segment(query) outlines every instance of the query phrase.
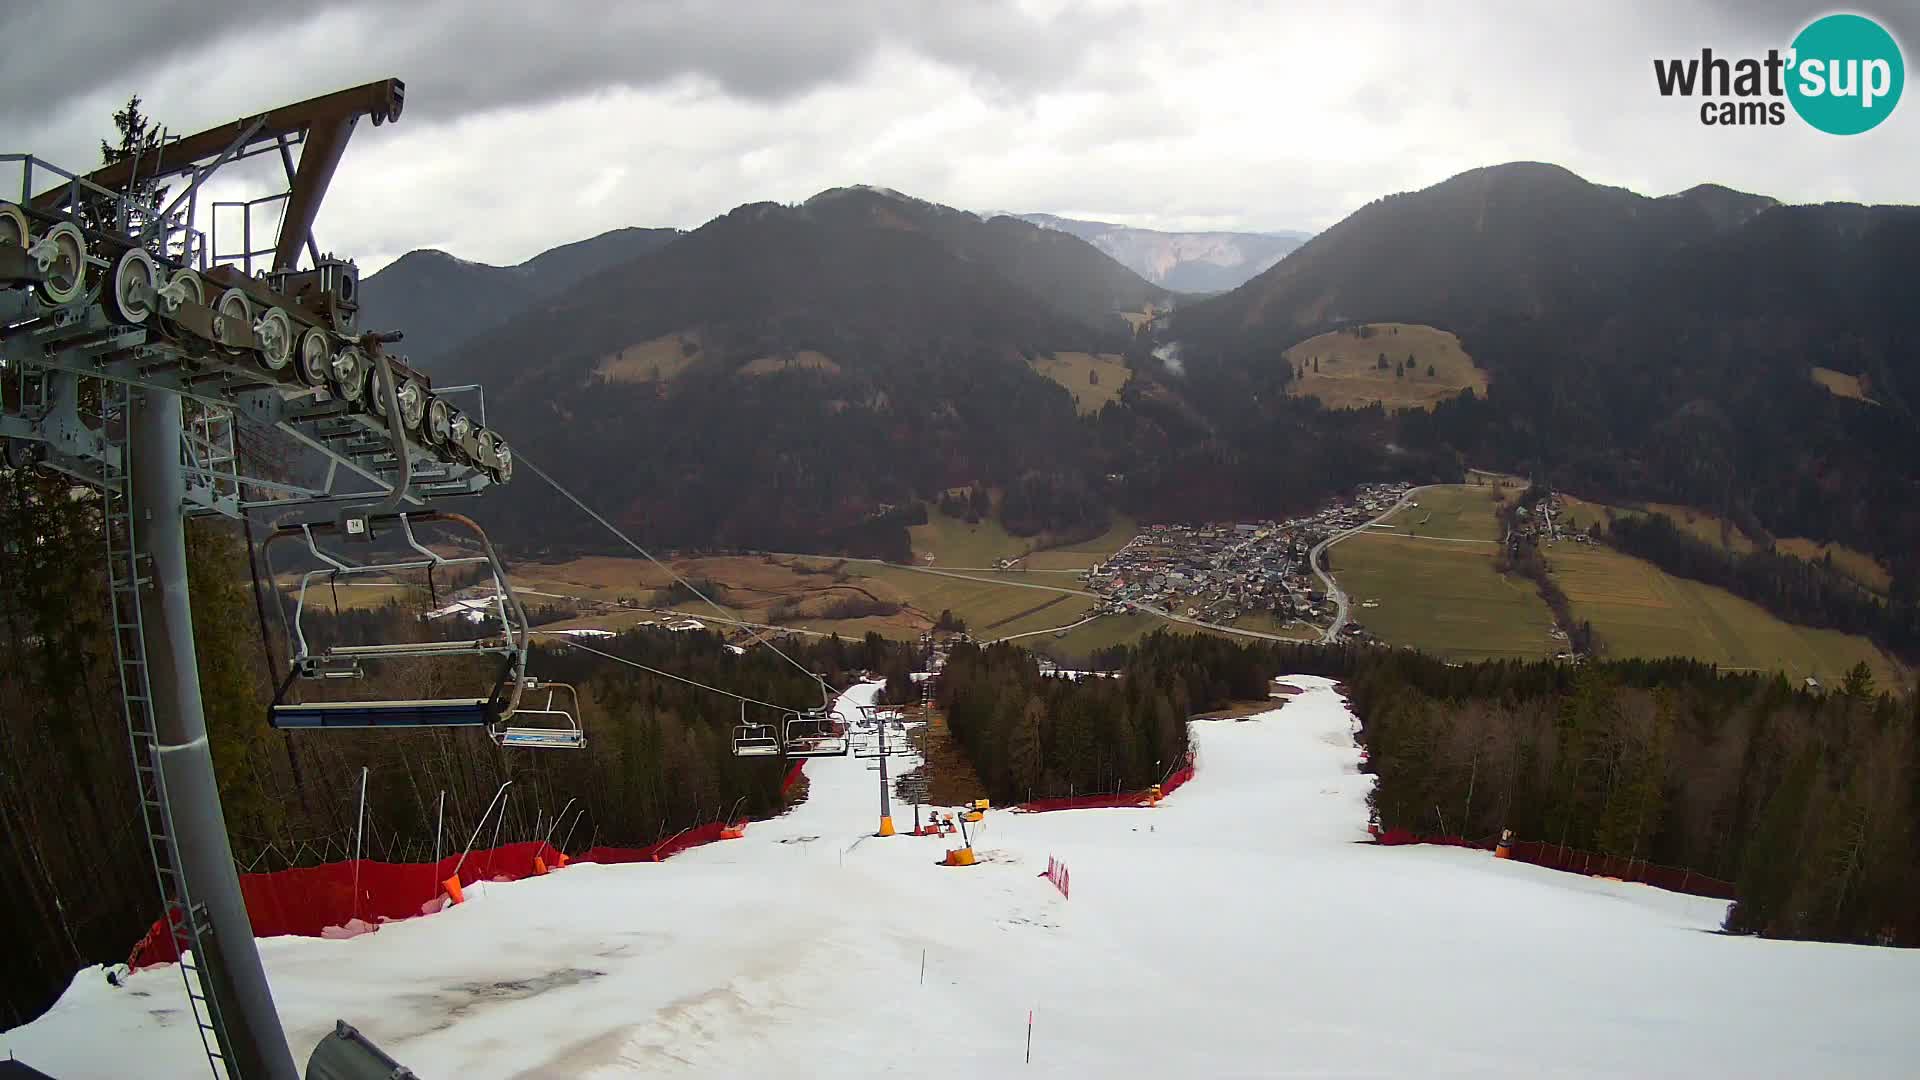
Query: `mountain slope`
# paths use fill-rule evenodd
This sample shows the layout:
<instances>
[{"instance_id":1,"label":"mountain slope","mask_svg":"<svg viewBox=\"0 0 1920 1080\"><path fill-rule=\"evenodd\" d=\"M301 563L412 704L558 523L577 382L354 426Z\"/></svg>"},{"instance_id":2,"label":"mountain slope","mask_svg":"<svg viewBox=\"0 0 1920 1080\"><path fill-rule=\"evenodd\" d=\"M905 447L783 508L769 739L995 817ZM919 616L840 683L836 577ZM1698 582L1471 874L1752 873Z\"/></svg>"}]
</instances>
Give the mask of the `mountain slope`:
<instances>
[{"instance_id":1,"label":"mountain slope","mask_svg":"<svg viewBox=\"0 0 1920 1080\"><path fill-rule=\"evenodd\" d=\"M986 218L879 188L848 187L827 190L808 200L804 208L823 224L855 228L870 226L924 231L958 256L991 265L1008 280L1036 294L1055 307L1091 325L1111 326L1115 312L1139 311L1147 304L1165 304L1168 290L1151 283L1084 239L1005 216Z\"/></svg>"},{"instance_id":2,"label":"mountain slope","mask_svg":"<svg viewBox=\"0 0 1920 1080\"><path fill-rule=\"evenodd\" d=\"M1035 373L1027 358L1064 350L1112 354L1132 348L1133 333L1114 311L1165 296L1080 240L1016 222L984 223L969 214L883 192L842 188L795 207L767 203L742 206L654 253L588 280L457 350L445 367L488 384L490 413L510 439L658 542L703 545L848 548L902 554L905 526L887 512L949 486L979 481L1004 484L1033 471L1058 476L1064 527L1104 525L1078 486L1093 470L1093 436L1065 390ZM591 527L527 481L499 494L503 535L524 548L603 543Z\"/></svg>"},{"instance_id":3,"label":"mountain slope","mask_svg":"<svg viewBox=\"0 0 1920 1080\"><path fill-rule=\"evenodd\" d=\"M1593 184L1555 166L1517 163L1468 172L1422 191L1388 197L1364 207L1231 294L1182 307L1173 325L1191 360L1232 385L1267 375L1282 348L1331 326L1378 321L1420 322L1455 332L1492 379L1489 398L1445 405L1431 417L1402 422L1402 445L1463 452L1477 464L1534 472L1579 491L1702 505L1776 534L1844 539L1890 558L1909 559L1920 546L1920 361L1920 313L1903 294L1920 270L1920 208L1845 205L1790 206L1708 184L1660 199ZM1814 365L1867 379L1879 406L1831 397L1809 380Z\"/></svg>"},{"instance_id":4,"label":"mountain slope","mask_svg":"<svg viewBox=\"0 0 1920 1080\"><path fill-rule=\"evenodd\" d=\"M1168 232L1038 213L1010 215L1048 229L1069 233L1090 243L1152 283L1177 292L1210 293L1233 289L1266 269L1310 238L1309 232Z\"/></svg>"},{"instance_id":5,"label":"mountain slope","mask_svg":"<svg viewBox=\"0 0 1920 1080\"><path fill-rule=\"evenodd\" d=\"M624 228L550 250L515 266L497 266L466 261L439 250L423 249L410 252L361 282L361 324L369 328L404 331L408 336L402 350L411 361L431 369L434 361L464 339L493 328L547 298L571 288L589 276L661 248L680 234L676 229Z\"/></svg>"}]
</instances>

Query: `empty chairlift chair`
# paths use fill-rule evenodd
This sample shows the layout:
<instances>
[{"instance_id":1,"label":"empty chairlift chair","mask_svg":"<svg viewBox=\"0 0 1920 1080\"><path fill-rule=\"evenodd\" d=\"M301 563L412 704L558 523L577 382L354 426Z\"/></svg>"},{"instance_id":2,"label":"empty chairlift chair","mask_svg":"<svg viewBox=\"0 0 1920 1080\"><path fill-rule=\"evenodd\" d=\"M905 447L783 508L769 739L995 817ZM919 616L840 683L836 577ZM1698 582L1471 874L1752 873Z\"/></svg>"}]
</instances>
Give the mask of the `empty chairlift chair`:
<instances>
[{"instance_id":1,"label":"empty chairlift chair","mask_svg":"<svg viewBox=\"0 0 1920 1080\"><path fill-rule=\"evenodd\" d=\"M320 547L319 537L341 533L339 521L306 522L282 526L264 544L268 577L272 581L272 550L279 541L302 540L308 553L325 567L302 575L289 628L291 661L268 712L269 725L277 729L472 727L487 729L502 726L515 715L524 686L528 627L526 617L484 532L472 520L460 515L430 511L373 516L363 520L368 531L397 529L410 552L399 560L355 562ZM483 579L485 623L498 619L499 631L468 640L436 640L389 643L310 645L304 624L309 589L317 582L364 581L421 571L428 573L465 565L486 566L488 573ZM484 695L453 698L298 702L289 700L289 693L300 680L345 681L363 675L363 665L397 660L462 657L495 657L499 663L491 686ZM417 521L451 524L471 533L483 554L471 556L444 556L418 541L412 527ZM577 721L572 721L573 745L579 744ZM552 707L537 713L551 721Z\"/></svg>"},{"instance_id":2,"label":"empty chairlift chair","mask_svg":"<svg viewBox=\"0 0 1920 1080\"><path fill-rule=\"evenodd\" d=\"M782 751L775 724L749 724L743 723L736 726L733 733L733 754L739 757L778 756Z\"/></svg>"},{"instance_id":3,"label":"empty chairlift chair","mask_svg":"<svg viewBox=\"0 0 1920 1080\"><path fill-rule=\"evenodd\" d=\"M529 679L524 682L520 705L511 715L511 722L495 728L494 737L504 748L541 749L579 749L585 746L585 738L579 722L578 694L571 685ZM537 707L529 705L529 694L540 703Z\"/></svg>"},{"instance_id":4,"label":"empty chairlift chair","mask_svg":"<svg viewBox=\"0 0 1920 1080\"><path fill-rule=\"evenodd\" d=\"M845 726L835 720L826 709L786 713L784 719L784 742L786 754L791 757L845 756L849 751L849 740Z\"/></svg>"}]
</instances>

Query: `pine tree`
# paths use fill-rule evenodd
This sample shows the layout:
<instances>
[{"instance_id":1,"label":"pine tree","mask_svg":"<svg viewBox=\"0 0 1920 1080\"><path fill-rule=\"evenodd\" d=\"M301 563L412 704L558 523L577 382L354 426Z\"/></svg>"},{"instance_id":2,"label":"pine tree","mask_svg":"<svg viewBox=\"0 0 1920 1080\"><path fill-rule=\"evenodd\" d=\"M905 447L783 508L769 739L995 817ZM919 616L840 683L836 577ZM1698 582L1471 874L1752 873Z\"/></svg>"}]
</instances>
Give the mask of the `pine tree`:
<instances>
[{"instance_id":1,"label":"pine tree","mask_svg":"<svg viewBox=\"0 0 1920 1080\"><path fill-rule=\"evenodd\" d=\"M1008 750L1009 780L1013 791L1020 792L1032 792L1040 782L1045 769L1042 732L1046 717L1045 704L1036 696L1027 700L1014 725Z\"/></svg>"}]
</instances>

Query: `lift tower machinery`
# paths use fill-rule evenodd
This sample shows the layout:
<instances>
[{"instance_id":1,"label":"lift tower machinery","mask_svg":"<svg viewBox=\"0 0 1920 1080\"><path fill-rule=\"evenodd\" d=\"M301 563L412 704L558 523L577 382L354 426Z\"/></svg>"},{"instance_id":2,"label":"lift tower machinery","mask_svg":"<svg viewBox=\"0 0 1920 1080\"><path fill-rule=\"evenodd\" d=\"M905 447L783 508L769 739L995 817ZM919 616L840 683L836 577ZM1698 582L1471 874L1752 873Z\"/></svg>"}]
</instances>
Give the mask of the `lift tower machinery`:
<instances>
[{"instance_id":1,"label":"lift tower machinery","mask_svg":"<svg viewBox=\"0 0 1920 1080\"><path fill-rule=\"evenodd\" d=\"M353 540L435 518L434 499L474 494L513 475L510 448L385 348L400 338L359 325L356 264L319 252L311 234L315 215L350 136L362 118L378 126L401 117L404 84L390 78L224 124L84 175L26 154L0 154L0 427L9 466L54 470L97 491L118 667L135 773L159 890L202 1041L216 1075L287 1080L298 1076L255 945L230 852L203 715L184 550L184 518L268 511L310 538L319 530ZM344 726L427 726L447 721L505 724L526 685L523 642L507 627L503 684L459 710L444 702L380 702ZM252 473L235 449L236 424L273 429L325 458L325 480L307 486ZM238 203L205 202L208 180L224 167L260 155L276 156L286 184L278 194ZM525 619L484 536L480 543L511 622ZM158 182L179 187L168 205L156 211L148 196ZM209 232L194 227L206 207Z\"/></svg>"}]
</instances>

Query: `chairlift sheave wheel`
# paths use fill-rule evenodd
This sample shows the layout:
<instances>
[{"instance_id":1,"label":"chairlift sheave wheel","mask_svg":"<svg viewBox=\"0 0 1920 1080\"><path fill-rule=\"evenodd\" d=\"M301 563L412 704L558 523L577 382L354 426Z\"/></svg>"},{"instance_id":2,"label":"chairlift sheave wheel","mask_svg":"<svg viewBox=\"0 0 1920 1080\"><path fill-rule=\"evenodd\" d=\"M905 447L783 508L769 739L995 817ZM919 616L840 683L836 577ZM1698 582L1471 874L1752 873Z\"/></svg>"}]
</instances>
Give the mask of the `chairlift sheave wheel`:
<instances>
[{"instance_id":1,"label":"chairlift sheave wheel","mask_svg":"<svg viewBox=\"0 0 1920 1080\"><path fill-rule=\"evenodd\" d=\"M421 430L426 408L426 394L417 381L410 378L402 381L397 389L396 394L400 406L402 425L405 430L418 434Z\"/></svg>"},{"instance_id":2,"label":"chairlift sheave wheel","mask_svg":"<svg viewBox=\"0 0 1920 1080\"><path fill-rule=\"evenodd\" d=\"M111 300L115 315L120 321L131 324L141 324L153 315L159 302L157 291L163 273L154 259L144 248L134 247L121 254L112 272Z\"/></svg>"},{"instance_id":3,"label":"chairlift sheave wheel","mask_svg":"<svg viewBox=\"0 0 1920 1080\"><path fill-rule=\"evenodd\" d=\"M236 287L225 290L218 298L214 306L217 314L224 319L236 322L251 329L252 321L252 305L245 292ZM242 346L228 343L221 339L221 345L227 352L236 354L242 351ZM221 329L225 323L215 322L216 339L222 338Z\"/></svg>"},{"instance_id":4,"label":"chairlift sheave wheel","mask_svg":"<svg viewBox=\"0 0 1920 1080\"><path fill-rule=\"evenodd\" d=\"M296 342L295 331L291 317L283 310L277 307L267 307L253 326L260 361L269 370L278 372L285 369L293 359Z\"/></svg>"},{"instance_id":5,"label":"chairlift sheave wheel","mask_svg":"<svg viewBox=\"0 0 1920 1080\"><path fill-rule=\"evenodd\" d=\"M473 437L476 426L471 419L461 412L454 410L450 418L447 448L457 456L470 461L473 457Z\"/></svg>"},{"instance_id":6,"label":"chairlift sheave wheel","mask_svg":"<svg viewBox=\"0 0 1920 1080\"><path fill-rule=\"evenodd\" d=\"M181 268L170 275L160 297L160 311L165 316L171 317L177 314L183 303L205 305L205 286L199 275L191 269Z\"/></svg>"},{"instance_id":7,"label":"chairlift sheave wheel","mask_svg":"<svg viewBox=\"0 0 1920 1080\"><path fill-rule=\"evenodd\" d=\"M325 331L317 327L308 327L300 337L295 352L295 375L304 384L311 387L321 387L326 386L331 368L331 351L328 336Z\"/></svg>"},{"instance_id":8,"label":"chairlift sheave wheel","mask_svg":"<svg viewBox=\"0 0 1920 1080\"><path fill-rule=\"evenodd\" d=\"M502 484L509 482L513 474L513 456L511 448L503 439L496 442L496 464L487 468L495 483Z\"/></svg>"},{"instance_id":9,"label":"chairlift sheave wheel","mask_svg":"<svg viewBox=\"0 0 1920 1080\"><path fill-rule=\"evenodd\" d=\"M15 246L26 248L31 246L31 231L29 222L24 212L17 206L11 203L0 203L0 247Z\"/></svg>"},{"instance_id":10,"label":"chairlift sheave wheel","mask_svg":"<svg viewBox=\"0 0 1920 1080\"><path fill-rule=\"evenodd\" d=\"M473 437L474 448L472 454L475 464L490 471L498 467L499 459L498 448L500 444L498 437L488 429L476 428Z\"/></svg>"},{"instance_id":11,"label":"chairlift sheave wheel","mask_svg":"<svg viewBox=\"0 0 1920 1080\"><path fill-rule=\"evenodd\" d=\"M330 370L331 380L341 398L351 404L360 404L366 397L368 366L365 355L357 346L346 345L333 356Z\"/></svg>"},{"instance_id":12,"label":"chairlift sheave wheel","mask_svg":"<svg viewBox=\"0 0 1920 1080\"><path fill-rule=\"evenodd\" d=\"M85 236L73 222L63 221L56 224L38 239L30 250L34 253L44 277L39 286L42 297L48 302L57 306L71 303L85 294L88 254Z\"/></svg>"},{"instance_id":13,"label":"chairlift sheave wheel","mask_svg":"<svg viewBox=\"0 0 1920 1080\"><path fill-rule=\"evenodd\" d=\"M437 447L447 446L451 437L450 430L453 411L452 407L441 398L434 397L426 403L423 434L429 443Z\"/></svg>"}]
</instances>

